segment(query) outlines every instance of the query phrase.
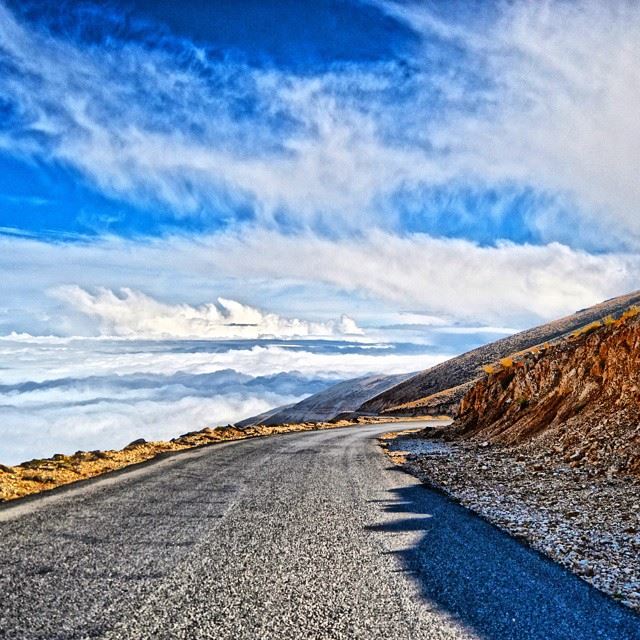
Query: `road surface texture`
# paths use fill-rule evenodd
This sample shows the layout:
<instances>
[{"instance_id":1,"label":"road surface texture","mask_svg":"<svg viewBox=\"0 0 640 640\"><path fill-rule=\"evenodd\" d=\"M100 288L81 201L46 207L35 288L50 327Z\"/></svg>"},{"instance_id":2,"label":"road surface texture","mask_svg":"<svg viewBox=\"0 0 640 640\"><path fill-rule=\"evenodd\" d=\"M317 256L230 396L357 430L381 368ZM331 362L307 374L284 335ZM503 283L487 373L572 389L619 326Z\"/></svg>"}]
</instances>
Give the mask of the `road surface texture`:
<instances>
[{"instance_id":1,"label":"road surface texture","mask_svg":"<svg viewBox=\"0 0 640 640\"><path fill-rule=\"evenodd\" d=\"M464 638L535 640L580 639L640 639L640 619L570 574L390 464L377 445L375 436L389 428L379 425L269 437L214 446L185 453L49 495L3 507L0 511L0 637L13 639L168 638L232 640L293 639L441 639Z\"/></svg>"}]
</instances>

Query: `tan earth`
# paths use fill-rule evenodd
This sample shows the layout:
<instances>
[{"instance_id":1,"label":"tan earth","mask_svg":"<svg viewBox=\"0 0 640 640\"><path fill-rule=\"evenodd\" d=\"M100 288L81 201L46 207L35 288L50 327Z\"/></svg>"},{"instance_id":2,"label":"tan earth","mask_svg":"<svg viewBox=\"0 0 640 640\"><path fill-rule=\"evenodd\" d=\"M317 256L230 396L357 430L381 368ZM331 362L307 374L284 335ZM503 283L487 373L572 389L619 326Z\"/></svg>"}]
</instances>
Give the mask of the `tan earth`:
<instances>
[{"instance_id":1,"label":"tan earth","mask_svg":"<svg viewBox=\"0 0 640 640\"><path fill-rule=\"evenodd\" d=\"M530 459L539 458L542 465L549 459L569 464L573 468L581 468L594 475L627 475L640 476L640 309L633 307L616 320L612 318L586 326L561 342L502 360L464 396L460 405L458 418L450 430L438 432L448 439L459 439L505 445Z\"/></svg>"}]
</instances>

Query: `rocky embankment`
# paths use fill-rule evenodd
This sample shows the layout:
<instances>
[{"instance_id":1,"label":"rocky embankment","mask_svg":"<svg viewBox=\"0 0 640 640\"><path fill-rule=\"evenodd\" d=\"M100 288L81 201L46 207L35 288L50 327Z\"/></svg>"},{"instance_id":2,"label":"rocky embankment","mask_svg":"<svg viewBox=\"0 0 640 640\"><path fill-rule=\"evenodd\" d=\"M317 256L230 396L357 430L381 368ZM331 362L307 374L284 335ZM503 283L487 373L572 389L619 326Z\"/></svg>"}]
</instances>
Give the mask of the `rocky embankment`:
<instances>
[{"instance_id":1,"label":"rocky embankment","mask_svg":"<svg viewBox=\"0 0 640 640\"><path fill-rule=\"evenodd\" d=\"M626 475L640 476L640 309L632 308L618 319L609 318L602 323L589 325L557 344L536 349L519 357L508 358L489 370L489 374L475 385L461 402L458 419L446 437L501 444L528 458L542 457L542 464L567 464L571 467L583 469L588 474L615 477Z\"/></svg>"},{"instance_id":2,"label":"rocky embankment","mask_svg":"<svg viewBox=\"0 0 640 640\"><path fill-rule=\"evenodd\" d=\"M486 366L486 375L473 386L462 399L457 420L449 427L422 430L416 437L397 440L390 447L410 451L406 461L410 471L561 564L630 607L640 610L640 399L640 309L632 306L620 315L587 324L553 344L543 344Z\"/></svg>"}]
</instances>

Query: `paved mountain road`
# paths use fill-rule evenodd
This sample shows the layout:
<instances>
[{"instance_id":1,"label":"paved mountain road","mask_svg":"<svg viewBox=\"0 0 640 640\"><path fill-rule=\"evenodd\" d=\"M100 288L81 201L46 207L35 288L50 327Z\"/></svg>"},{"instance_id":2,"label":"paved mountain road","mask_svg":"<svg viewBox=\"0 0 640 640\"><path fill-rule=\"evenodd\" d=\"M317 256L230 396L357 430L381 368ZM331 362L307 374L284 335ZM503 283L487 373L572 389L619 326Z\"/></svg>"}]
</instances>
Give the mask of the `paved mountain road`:
<instances>
[{"instance_id":1,"label":"paved mountain road","mask_svg":"<svg viewBox=\"0 0 640 640\"><path fill-rule=\"evenodd\" d=\"M176 455L146 466L0 509L0 638L27 640L167 638L232 640L361 638L368 640L480 638L493 639L640 639L640 619L555 565L391 465L376 444L375 436L389 428L380 425L286 435L224 444Z\"/></svg>"}]
</instances>

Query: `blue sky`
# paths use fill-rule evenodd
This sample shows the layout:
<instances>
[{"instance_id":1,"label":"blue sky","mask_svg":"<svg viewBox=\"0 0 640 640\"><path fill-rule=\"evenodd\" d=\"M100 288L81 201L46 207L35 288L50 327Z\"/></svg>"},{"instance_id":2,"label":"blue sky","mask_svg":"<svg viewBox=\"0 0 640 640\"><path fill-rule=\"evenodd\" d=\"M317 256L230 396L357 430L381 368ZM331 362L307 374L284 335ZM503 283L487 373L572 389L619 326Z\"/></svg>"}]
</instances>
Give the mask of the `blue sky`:
<instances>
[{"instance_id":1,"label":"blue sky","mask_svg":"<svg viewBox=\"0 0 640 640\"><path fill-rule=\"evenodd\" d=\"M0 333L229 337L229 327L245 323L287 333L297 321L303 333L397 338L405 317L408 335L423 327L433 341L442 340L442 326L525 327L638 287L640 218L635 211L640 189L635 174L640 126L637 121L640 11L628 4L587 2L437 3L383 0L172 2L122 0L110 2L6 2L0 6L0 268L3 272ZM244 304L236 317L219 298ZM345 333L345 316L354 334Z\"/></svg>"}]
</instances>

